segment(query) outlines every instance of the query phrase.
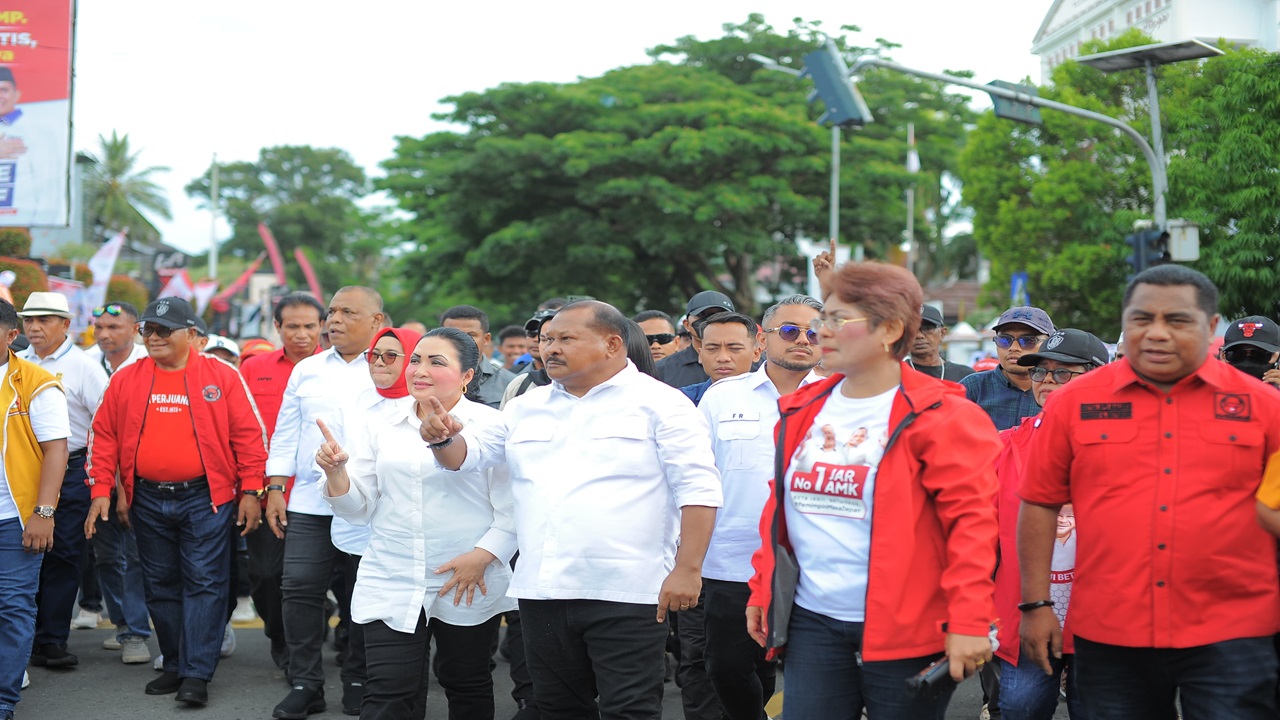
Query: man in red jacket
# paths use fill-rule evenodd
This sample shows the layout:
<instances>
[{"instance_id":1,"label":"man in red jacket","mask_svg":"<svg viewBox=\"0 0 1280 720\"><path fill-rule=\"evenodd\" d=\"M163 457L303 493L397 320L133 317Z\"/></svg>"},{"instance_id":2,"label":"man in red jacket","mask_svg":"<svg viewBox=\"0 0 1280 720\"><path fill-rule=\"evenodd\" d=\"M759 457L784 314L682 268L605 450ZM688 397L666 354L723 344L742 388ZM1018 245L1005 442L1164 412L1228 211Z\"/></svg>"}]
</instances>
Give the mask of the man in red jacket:
<instances>
[{"instance_id":1,"label":"man in red jacket","mask_svg":"<svg viewBox=\"0 0 1280 720\"><path fill-rule=\"evenodd\" d=\"M89 537L110 510L110 493L118 476L125 499L121 520L132 514L146 586L147 604L164 660L163 675L145 686L147 694L177 694L177 701L199 705L207 703L207 684L216 669L230 593L231 522L238 524L246 534L258 526L266 456L265 429L241 376L229 365L200 355L194 343L196 316L189 304L178 298L163 298L148 305L140 320L149 357L116 372L95 416L90 437L88 473L93 500L84 530Z\"/></svg>"}]
</instances>

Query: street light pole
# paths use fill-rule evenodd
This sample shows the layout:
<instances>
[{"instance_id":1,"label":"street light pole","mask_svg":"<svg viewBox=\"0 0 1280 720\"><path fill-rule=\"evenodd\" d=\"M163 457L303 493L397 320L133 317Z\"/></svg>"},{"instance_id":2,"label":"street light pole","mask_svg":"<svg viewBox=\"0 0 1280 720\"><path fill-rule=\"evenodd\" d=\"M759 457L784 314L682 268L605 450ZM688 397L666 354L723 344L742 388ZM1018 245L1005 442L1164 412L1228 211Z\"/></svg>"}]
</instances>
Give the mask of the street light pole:
<instances>
[{"instance_id":1,"label":"street light pole","mask_svg":"<svg viewBox=\"0 0 1280 720\"><path fill-rule=\"evenodd\" d=\"M1166 156L1163 143L1161 119L1154 68L1151 60L1145 60L1145 66L1150 108L1150 117L1152 129L1152 141L1154 152L1162 167L1162 171L1167 173ZM1162 230L1166 229L1167 223L1167 212L1165 192L1163 191L1155 196L1153 204L1153 218L1155 227Z\"/></svg>"}]
</instances>

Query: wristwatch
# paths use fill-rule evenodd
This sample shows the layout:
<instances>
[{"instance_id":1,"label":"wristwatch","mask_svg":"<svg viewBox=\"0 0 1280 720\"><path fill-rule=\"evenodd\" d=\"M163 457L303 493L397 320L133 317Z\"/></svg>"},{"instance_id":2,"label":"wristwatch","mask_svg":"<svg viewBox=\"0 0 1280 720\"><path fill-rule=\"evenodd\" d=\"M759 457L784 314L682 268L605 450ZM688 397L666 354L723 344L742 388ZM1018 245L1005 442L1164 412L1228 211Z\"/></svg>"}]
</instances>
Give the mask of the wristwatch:
<instances>
[{"instance_id":1,"label":"wristwatch","mask_svg":"<svg viewBox=\"0 0 1280 720\"><path fill-rule=\"evenodd\" d=\"M1053 607L1055 603L1051 600L1041 600L1039 601L1022 603L1017 606L1019 611L1023 612L1027 612L1044 607Z\"/></svg>"},{"instance_id":2,"label":"wristwatch","mask_svg":"<svg viewBox=\"0 0 1280 720\"><path fill-rule=\"evenodd\" d=\"M264 493L269 492L273 490L278 491L282 493L286 493L286 488L284 485L274 484L270 484L266 486Z\"/></svg>"},{"instance_id":3,"label":"wristwatch","mask_svg":"<svg viewBox=\"0 0 1280 720\"><path fill-rule=\"evenodd\" d=\"M34 514L45 519L53 519L55 514L55 506L51 505L37 505L34 509Z\"/></svg>"},{"instance_id":4,"label":"wristwatch","mask_svg":"<svg viewBox=\"0 0 1280 720\"><path fill-rule=\"evenodd\" d=\"M454 437L451 436L438 443L427 443L428 447L433 450L437 450L445 448L451 445L454 441Z\"/></svg>"},{"instance_id":5,"label":"wristwatch","mask_svg":"<svg viewBox=\"0 0 1280 720\"><path fill-rule=\"evenodd\" d=\"M255 490L247 489L242 491L242 494L246 496L253 496L261 500L266 494L266 489L261 489Z\"/></svg>"}]
</instances>

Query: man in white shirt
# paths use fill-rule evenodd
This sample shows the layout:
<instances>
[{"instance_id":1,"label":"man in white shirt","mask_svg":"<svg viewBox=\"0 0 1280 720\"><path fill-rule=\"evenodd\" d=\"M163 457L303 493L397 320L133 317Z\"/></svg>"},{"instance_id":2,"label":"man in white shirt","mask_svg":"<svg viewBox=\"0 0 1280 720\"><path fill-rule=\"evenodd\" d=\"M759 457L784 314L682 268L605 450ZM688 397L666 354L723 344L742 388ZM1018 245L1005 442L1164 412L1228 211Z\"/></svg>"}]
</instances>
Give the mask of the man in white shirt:
<instances>
[{"instance_id":1,"label":"man in white shirt","mask_svg":"<svg viewBox=\"0 0 1280 720\"><path fill-rule=\"evenodd\" d=\"M615 308L596 300L568 304L543 326L540 351L552 383L512 400L499 420L466 428L434 402L432 412L421 431L442 467L469 470L507 463L512 483L520 557L509 593L520 601L525 646L537 705L544 718L596 717L598 692L600 719L661 718L667 612L695 606L700 591L702 561L721 496L705 420L679 391L640 373L626 357L626 320Z\"/></svg>"},{"instance_id":2,"label":"man in white shirt","mask_svg":"<svg viewBox=\"0 0 1280 720\"><path fill-rule=\"evenodd\" d=\"M68 335L72 314L66 297L58 292L32 292L19 313L30 346L17 356L43 368L59 379L65 392L70 431L67 443L69 455L56 514L54 548L44 558L41 569L35 640L31 663L38 666L69 667L78 664L78 658L66 648L86 553L86 541L82 527L89 510L90 495L84 467L90 424L107 384L106 372L74 345Z\"/></svg>"},{"instance_id":3,"label":"man in white shirt","mask_svg":"<svg viewBox=\"0 0 1280 720\"><path fill-rule=\"evenodd\" d=\"M138 331L138 309L130 303L121 301L113 301L93 310L95 345L85 350L85 354L92 360L102 366L108 376L148 355L145 346L135 342Z\"/></svg>"},{"instance_id":4,"label":"man in white shirt","mask_svg":"<svg viewBox=\"0 0 1280 720\"><path fill-rule=\"evenodd\" d=\"M758 720L775 690L776 664L766 660L764 650L748 635L744 621L752 571L751 556L760 545L759 522L775 470L773 430L779 418L778 398L820 378L812 372L821 358L809 323L820 316L822 303L807 295L793 295L768 308L763 317L766 362L756 371L716 383L705 393L699 406L711 429L712 444L723 487L724 499L703 566L706 670L727 718L731 720Z\"/></svg>"},{"instance_id":5,"label":"man in white shirt","mask_svg":"<svg viewBox=\"0 0 1280 720\"><path fill-rule=\"evenodd\" d=\"M316 448L325 442L315 420L334 421L363 390L373 388L366 357L371 341L384 322L382 298L376 291L360 285L341 288L329 302L326 326L332 347L298 362L288 379L272 440L265 472L268 477L266 518L274 533L285 540L282 586L282 616L288 652L287 675L293 689L273 710L273 718L300 720L325 709L322 650L327 618L323 606L333 570L342 557L331 541L332 510L320 494L319 483L323 476L315 461ZM285 508L285 485L290 477L295 477Z\"/></svg>"}]
</instances>

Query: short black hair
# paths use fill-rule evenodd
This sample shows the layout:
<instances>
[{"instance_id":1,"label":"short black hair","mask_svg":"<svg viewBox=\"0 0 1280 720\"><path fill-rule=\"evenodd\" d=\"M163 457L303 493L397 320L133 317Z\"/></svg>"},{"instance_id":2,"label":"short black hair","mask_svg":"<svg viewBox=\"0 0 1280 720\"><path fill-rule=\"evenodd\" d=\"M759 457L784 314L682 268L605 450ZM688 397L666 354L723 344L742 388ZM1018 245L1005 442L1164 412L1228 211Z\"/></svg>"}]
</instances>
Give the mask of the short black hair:
<instances>
[{"instance_id":1,"label":"short black hair","mask_svg":"<svg viewBox=\"0 0 1280 720\"><path fill-rule=\"evenodd\" d=\"M619 336L625 343L628 337L628 319L612 305L598 300L578 300L562 306L557 312L557 316L566 311L582 308L592 310L592 318L588 326L594 330L603 334Z\"/></svg>"},{"instance_id":2,"label":"short black hair","mask_svg":"<svg viewBox=\"0 0 1280 720\"><path fill-rule=\"evenodd\" d=\"M524 328L520 326L510 325L501 329L498 334L498 342L500 344L511 338L517 338L524 339L526 335Z\"/></svg>"},{"instance_id":3,"label":"short black hair","mask_svg":"<svg viewBox=\"0 0 1280 720\"><path fill-rule=\"evenodd\" d=\"M480 323L482 332L489 333L489 319L486 313L478 308L470 305L457 305L446 310L441 314L440 319L441 324L448 320L476 320Z\"/></svg>"},{"instance_id":4,"label":"short black hair","mask_svg":"<svg viewBox=\"0 0 1280 720\"><path fill-rule=\"evenodd\" d=\"M305 306L314 308L318 313L318 318L322 323L327 314L327 308L318 300L310 294L302 292L295 292L284 295L275 305L273 312L275 323L279 325L283 323L283 309L290 307L298 307Z\"/></svg>"},{"instance_id":5,"label":"short black hair","mask_svg":"<svg viewBox=\"0 0 1280 720\"><path fill-rule=\"evenodd\" d=\"M660 319L666 321L674 330L676 326L675 322L671 316L666 313L659 310L644 310L632 317L633 322L640 323L654 319Z\"/></svg>"},{"instance_id":6,"label":"short black hair","mask_svg":"<svg viewBox=\"0 0 1280 720\"><path fill-rule=\"evenodd\" d=\"M628 357L636 366L639 371L652 377L657 377L656 364L653 359L650 346L643 330L635 320L626 320L627 332L624 336Z\"/></svg>"},{"instance_id":7,"label":"short black hair","mask_svg":"<svg viewBox=\"0 0 1280 720\"><path fill-rule=\"evenodd\" d=\"M104 307L112 306L112 305L116 306L125 314L130 316L135 322L141 316L136 306L126 301L110 301L105 303Z\"/></svg>"},{"instance_id":8,"label":"short black hair","mask_svg":"<svg viewBox=\"0 0 1280 720\"><path fill-rule=\"evenodd\" d=\"M16 309L13 304L0 298L0 328L5 332L20 328L20 323Z\"/></svg>"},{"instance_id":9,"label":"short black hair","mask_svg":"<svg viewBox=\"0 0 1280 720\"><path fill-rule=\"evenodd\" d=\"M720 312L695 322L695 330L700 338L704 338L706 326L713 324L740 324L747 329L749 338L754 342L759 330L758 324L747 315L735 312Z\"/></svg>"},{"instance_id":10,"label":"short black hair","mask_svg":"<svg viewBox=\"0 0 1280 720\"><path fill-rule=\"evenodd\" d=\"M1210 319L1218 313L1219 291L1212 281L1202 273L1179 264L1165 264L1150 268L1139 273L1130 280L1124 291L1122 310L1127 309L1137 286L1142 283L1157 286L1189 286L1195 288L1197 305Z\"/></svg>"}]
</instances>

